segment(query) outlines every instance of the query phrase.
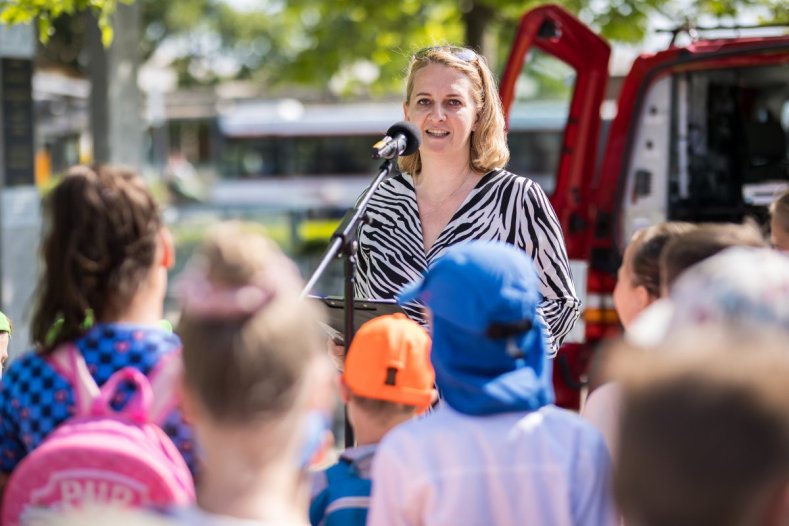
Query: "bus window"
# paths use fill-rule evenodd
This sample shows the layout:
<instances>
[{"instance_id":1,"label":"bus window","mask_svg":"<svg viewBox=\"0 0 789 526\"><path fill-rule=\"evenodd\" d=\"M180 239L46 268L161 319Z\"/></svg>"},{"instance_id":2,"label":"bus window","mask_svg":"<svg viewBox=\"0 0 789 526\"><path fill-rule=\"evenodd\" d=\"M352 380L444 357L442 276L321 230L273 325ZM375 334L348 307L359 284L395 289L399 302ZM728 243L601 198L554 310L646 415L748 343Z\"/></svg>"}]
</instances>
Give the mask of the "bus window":
<instances>
[{"instance_id":1,"label":"bus window","mask_svg":"<svg viewBox=\"0 0 789 526\"><path fill-rule=\"evenodd\" d=\"M291 136L286 137L235 138L226 139L222 164L222 176L226 179L299 176L355 175L374 174L379 162L370 158L371 145L380 138L376 136Z\"/></svg>"}]
</instances>

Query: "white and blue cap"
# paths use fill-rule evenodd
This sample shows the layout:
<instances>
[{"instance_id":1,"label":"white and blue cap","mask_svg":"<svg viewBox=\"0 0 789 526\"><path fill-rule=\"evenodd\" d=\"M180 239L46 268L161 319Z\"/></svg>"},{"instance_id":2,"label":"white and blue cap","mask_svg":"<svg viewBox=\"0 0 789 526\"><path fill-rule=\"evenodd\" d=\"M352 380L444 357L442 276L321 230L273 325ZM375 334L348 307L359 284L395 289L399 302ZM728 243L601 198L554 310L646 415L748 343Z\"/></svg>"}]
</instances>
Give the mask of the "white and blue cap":
<instances>
[{"instance_id":1,"label":"white and blue cap","mask_svg":"<svg viewBox=\"0 0 789 526\"><path fill-rule=\"evenodd\" d=\"M419 300L430 309L433 320L433 343L431 354L439 390L449 405L460 412L479 415L520 410L533 410L552 402L551 368L546 353L547 347L543 323L537 312L541 297L538 277L531 258L521 250L502 242L488 241L473 241L451 247L429 268L421 280L406 287L397 299L402 303Z\"/></svg>"},{"instance_id":2,"label":"white and blue cap","mask_svg":"<svg viewBox=\"0 0 789 526\"><path fill-rule=\"evenodd\" d=\"M670 296L673 309L666 336L689 327L713 325L725 326L729 328L742 327L758 330L767 328L789 331L789 255L767 248L741 247L731 247L695 265L683 272L672 288Z\"/></svg>"}]
</instances>

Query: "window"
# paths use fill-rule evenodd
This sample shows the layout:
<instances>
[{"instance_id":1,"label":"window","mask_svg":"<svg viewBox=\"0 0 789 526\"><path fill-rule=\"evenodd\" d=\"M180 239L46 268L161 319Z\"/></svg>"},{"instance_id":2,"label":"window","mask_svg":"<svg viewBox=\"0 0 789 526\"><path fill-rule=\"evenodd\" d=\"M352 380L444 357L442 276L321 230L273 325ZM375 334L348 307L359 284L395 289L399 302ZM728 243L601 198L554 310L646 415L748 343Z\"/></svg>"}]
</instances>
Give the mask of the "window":
<instances>
[{"instance_id":1,"label":"window","mask_svg":"<svg viewBox=\"0 0 789 526\"><path fill-rule=\"evenodd\" d=\"M563 134L575 85L576 73L574 69L560 60L537 49L531 49L526 59L515 86L515 99L511 107L509 123L509 142L511 158L508 168L512 172L532 178L540 184L549 195L555 187L556 172L560 158Z\"/></svg>"},{"instance_id":2,"label":"window","mask_svg":"<svg viewBox=\"0 0 789 526\"><path fill-rule=\"evenodd\" d=\"M270 137L235 139L228 139L224 152L221 172L226 179L247 178L298 176L356 175L374 174L380 161L373 160L370 155L372 144L380 137L372 136L296 136L292 137Z\"/></svg>"}]
</instances>

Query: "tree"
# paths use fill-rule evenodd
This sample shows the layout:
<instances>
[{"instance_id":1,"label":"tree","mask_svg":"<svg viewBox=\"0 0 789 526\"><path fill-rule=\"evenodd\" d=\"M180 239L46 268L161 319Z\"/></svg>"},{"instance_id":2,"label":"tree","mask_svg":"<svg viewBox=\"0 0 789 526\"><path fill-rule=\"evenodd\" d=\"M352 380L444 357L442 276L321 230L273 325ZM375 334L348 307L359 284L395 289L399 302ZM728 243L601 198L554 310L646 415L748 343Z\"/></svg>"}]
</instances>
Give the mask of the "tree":
<instances>
[{"instance_id":1,"label":"tree","mask_svg":"<svg viewBox=\"0 0 789 526\"><path fill-rule=\"evenodd\" d=\"M111 22L111 16L116 10L118 0L16 0L12 2L0 2L0 23L6 24L29 23L36 19L38 27L39 37L45 43L55 31L54 22L64 15L71 15L85 11L90 11L96 18L101 31L102 41L105 46L109 45L113 38L113 30ZM119 0L123 3L130 4L134 0Z\"/></svg>"},{"instance_id":2,"label":"tree","mask_svg":"<svg viewBox=\"0 0 789 526\"><path fill-rule=\"evenodd\" d=\"M172 65L177 70L181 85L213 84L231 78L249 79L264 87L303 85L329 96L373 96L398 93L408 56L415 50L425 46L449 42L462 43L482 52L496 71L503 62L522 13L542 2L535 0L516 2L509 0L404 0L392 4L375 0L271 0L262 2L257 10L238 11L222 0L138 0L142 11L141 53L144 60L161 45L176 50ZM637 43L644 37L651 15L661 13L670 20L696 20L702 15L733 18L749 9L760 9L765 20L789 20L789 5L783 0L700 0L678 4L676 0L612 0L600 3L582 0L555 0L612 41ZM129 2L133 0L19 0L12 6L0 7L0 21L23 21L41 15L52 41L45 54L56 61L65 58L76 62L78 43L85 30L73 30L74 19L61 16L89 6L98 15L105 39L112 34L108 19L118 1Z\"/></svg>"},{"instance_id":3,"label":"tree","mask_svg":"<svg viewBox=\"0 0 789 526\"><path fill-rule=\"evenodd\" d=\"M18 0L13 3L0 3L0 22L10 24L37 21L40 41L47 43L57 27L71 29L66 35L66 40L86 49L88 58L85 63L91 81L90 112L93 141L93 159L98 162L115 162L138 168L142 165L142 139L143 127L140 115L140 99L136 81L139 61L136 44L139 40L139 7L130 0L105 0ZM120 42L112 47L116 29ZM78 52L72 52L71 59L77 61Z\"/></svg>"},{"instance_id":4,"label":"tree","mask_svg":"<svg viewBox=\"0 0 789 526\"><path fill-rule=\"evenodd\" d=\"M181 86L214 84L229 79L250 79L254 77L262 84L267 83L268 73L284 62L280 55L282 50L287 48L288 37L297 33L296 28L283 27L283 21L276 13L263 8L253 11L237 11L226 3L213 0L172 0L165 2L158 0L141 0L143 8L144 38L143 43L145 54L153 53L159 46L167 45L175 57L171 65L176 69Z\"/></svg>"},{"instance_id":5,"label":"tree","mask_svg":"<svg viewBox=\"0 0 789 526\"><path fill-rule=\"evenodd\" d=\"M435 0L428 2L417 0L402 0L396 3L384 3L377 0L289 0L283 16L302 21L302 31L287 56L287 67L280 67L278 79L284 81L311 82L319 86L331 82L344 72L352 72L361 64L370 64L377 68L377 79L364 85L373 74L346 83L346 92L373 91L390 91L399 85L407 55L416 49L438 43L462 43L482 52L494 67L505 59L520 17L526 10L544 2L535 1L515 2L508 0ZM588 2L584 0L553 0L578 16L612 41L636 43L644 38L650 16L660 13L671 20L697 19L704 14L719 17L735 17L747 10L760 9L766 20L789 20L789 5L783 0L701 0L680 6L672 0L613 0L606 2Z\"/></svg>"}]
</instances>

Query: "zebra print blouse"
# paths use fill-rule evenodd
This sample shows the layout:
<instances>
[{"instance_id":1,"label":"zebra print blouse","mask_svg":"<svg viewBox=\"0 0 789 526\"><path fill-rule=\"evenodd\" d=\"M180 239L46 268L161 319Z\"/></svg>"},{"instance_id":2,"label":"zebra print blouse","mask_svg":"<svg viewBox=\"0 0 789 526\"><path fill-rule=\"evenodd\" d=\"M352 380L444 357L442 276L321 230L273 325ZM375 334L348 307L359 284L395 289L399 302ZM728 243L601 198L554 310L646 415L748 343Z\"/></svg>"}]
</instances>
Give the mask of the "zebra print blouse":
<instances>
[{"instance_id":1,"label":"zebra print blouse","mask_svg":"<svg viewBox=\"0 0 789 526\"><path fill-rule=\"evenodd\" d=\"M450 220L429 251L425 253L413 179L407 173L385 180L368 204L369 223L361 226L359 233L359 254L355 288L356 297L392 299L404 286L420 278L428 267L450 246L468 240L501 240L521 248L532 257L539 275L543 299L538 311L544 320L551 354L555 355L562 341L578 317L580 304L571 278L565 244L557 217L543 190L532 180L497 168L482 177ZM421 307L415 304L404 308L408 315L421 323L425 323Z\"/></svg>"}]
</instances>

